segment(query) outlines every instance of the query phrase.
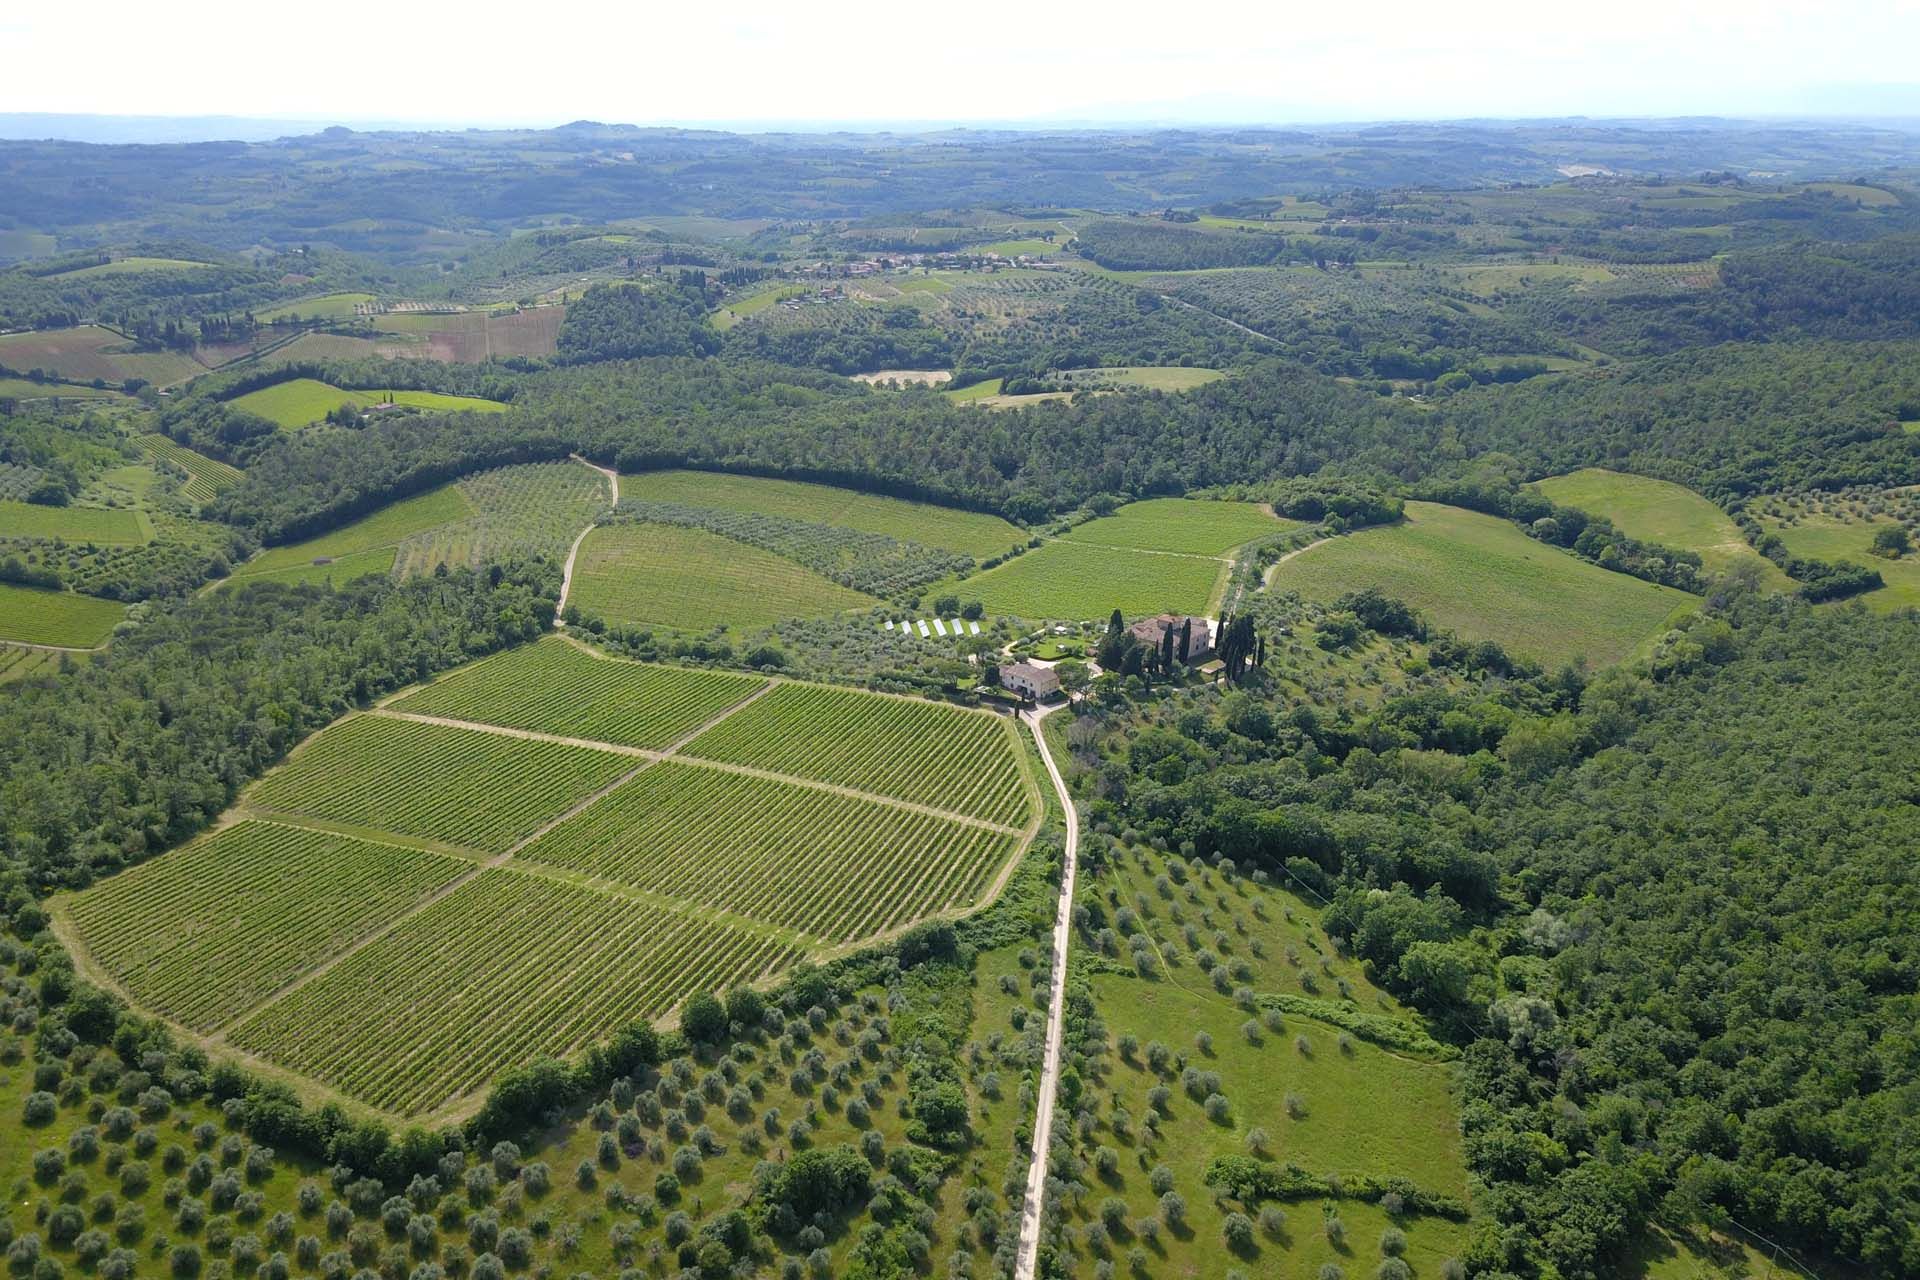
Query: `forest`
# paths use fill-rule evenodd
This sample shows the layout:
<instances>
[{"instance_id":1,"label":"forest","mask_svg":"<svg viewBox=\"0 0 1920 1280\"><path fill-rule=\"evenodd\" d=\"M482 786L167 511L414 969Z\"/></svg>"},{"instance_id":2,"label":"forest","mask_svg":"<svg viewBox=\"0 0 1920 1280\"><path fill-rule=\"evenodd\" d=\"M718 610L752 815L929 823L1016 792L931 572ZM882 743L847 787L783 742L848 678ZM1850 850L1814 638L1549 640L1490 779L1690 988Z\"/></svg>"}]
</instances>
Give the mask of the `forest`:
<instances>
[{"instance_id":1,"label":"forest","mask_svg":"<svg viewBox=\"0 0 1920 1280\"><path fill-rule=\"evenodd\" d=\"M1258 680L1213 706L1188 702L1143 724L1125 708L1100 716L1085 759L1101 780L1088 820L1282 875L1328 898L1327 925L1376 975L1464 1045L1467 1153L1489 1190L1493 1221L1476 1235L1472 1265L1499 1274L1612 1275L1649 1221L1738 1220L1807 1248L1832 1247L1885 1275L1914 1269L1920 1170L1898 1136L1911 1123L1913 943L1902 922L1920 908L1915 869L1879 852L1914 840L1914 806L1887 800L1911 792L1917 753L1894 708L1915 689L1916 619L1826 612L1728 589L1643 672L1544 673L1395 697L1366 713L1327 714L1272 698ZM1360 611L1389 628L1405 628L1404 612L1379 603Z\"/></svg>"}]
</instances>

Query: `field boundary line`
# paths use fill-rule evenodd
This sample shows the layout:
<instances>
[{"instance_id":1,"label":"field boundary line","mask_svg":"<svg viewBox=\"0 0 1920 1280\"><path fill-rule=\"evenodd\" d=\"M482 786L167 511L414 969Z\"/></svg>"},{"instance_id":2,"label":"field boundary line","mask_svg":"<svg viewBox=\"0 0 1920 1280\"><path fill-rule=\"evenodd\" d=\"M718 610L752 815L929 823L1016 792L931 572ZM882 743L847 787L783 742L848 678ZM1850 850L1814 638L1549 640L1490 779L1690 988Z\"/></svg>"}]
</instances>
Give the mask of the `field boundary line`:
<instances>
[{"instance_id":1,"label":"field boundary line","mask_svg":"<svg viewBox=\"0 0 1920 1280\"><path fill-rule=\"evenodd\" d=\"M1327 535L1285 553L1266 569L1263 575L1262 585L1266 590L1271 588L1275 574L1281 565L1315 548L1333 541L1339 535Z\"/></svg>"},{"instance_id":2,"label":"field boundary line","mask_svg":"<svg viewBox=\"0 0 1920 1280\"><path fill-rule=\"evenodd\" d=\"M1021 837L1023 829L981 818L915 802L816 779L806 778L762 768L688 755L659 757L679 764L791 784L852 799L866 800L926 816L1009 836Z\"/></svg>"},{"instance_id":3,"label":"field boundary line","mask_svg":"<svg viewBox=\"0 0 1920 1280\"><path fill-rule=\"evenodd\" d=\"M485 862L494 857L493 853L464 845L349 823L267 805L245 803L232 806L221 821L191 843L227 826L249 821L339 836L385 847L433 854L468 862Z\"/></svg>"},{"instance_id":4,"label":"field boundary line","mask_svg":"<svg viewBox=\"0 0 1920 1280\"><path fill-rule=\"evenodd\" d=\"M564 612L570 592L578 552L585 539L598 525L598 521L590 521L577 535L571 545L563 565L563 580L555 611L555 626L562 629L566 625L561 616ZM618 472L594 464L578 453L569 453L568 458L607 477L611 499L610 506L618 506L619 498ZM491 335L487 330L487 340L491 354Z\"/></svg>"},{"instance_id":5,"label":"field boundary line","mask_svg":"<svg viewBox=\"0 0 1920 1280\"><path fill-rule=\"evenodd\" d=\"M1192 559L1210 560L1232 564L1231 554L1214 554L1183 552L1137 547L1077 538L1067 535L1062 535L1048 541L1070 545L1087 546L1143 554ZM1238 550L1238 546L1229 550Z\"/></svg>"},{"instance_id":6,"label":"field boundary line","mask_svg":"<svg viewBox=\"0 0 1920 1280\"><path fill-rule=\"evenodd\" d=\"M647 889L577 869L546 863L536 859L517 857L499 869L643 904L703 924L716 924L796 949L817 954L840 945L811 933L721 908L715 908L692 900Z\"/></svg>"},{"instance_id":7,"label":"field boundary line","mask_svg":"<svg viewBox=\"0 0 1920 1280\"><path fill-rule=\"evenodd\" d=\"M218 1027L208 1039L210 1043L228 1047L227 1036L239 1023L321 977L361 950L384 937L434 904L476 880L486 871L503 867L516 851L582 810L654 763L650 758L589 796L503 852L477 864L413 904L409 909L357 940L346 948L304 970L272 993L236 1014Z\"/></svg>"},{"instance_id":8,"label":"field boundary line","mask_svg":"<svg viewBox=\"0 0 1920 1280\"><path fill-rule=\"evenodd\" d=\"M70 892L46 900L50 931L66 949L78 973L88 981L118 997L142 1015L162 1023L184 1041L234 1057L262 1077L286 1084L305 1101L319 1100L338 1103L350 1113L392 1120L398 1118L313 1077L296 1071L210 1034L198 1031L141 1003L95 959L82 941L69 914Z\"/></svg>"},{"instance_id":9,"label":"field boundary line","mask_svg":"<svg viewBox=\"0 0 1920 1280\"><path fill-rule=\"evenodd\" d=\"M672 741L657 753L663 758L676 758L683 748L772 691L776 683L769 679L747 696L727 706L701 724L691 729Z\"/></svg>"},{"instance_id":10,"label":"field boundary line","mask_svg":"<svg viewBox=\"0 0 1920 1280\"><path fill-rule=\"evenodd\" d=\"M414 712L408 712L381 706L367 710L364 714L376 718L410 721L450 728L471 730L525 740L538 741L604 751L628 756L659 758L663 752L597 740L572 737L513 727Z\"/></svg>"},{"instance_id":11,"label":"field boundary line","mask_svg":"<svg viewBox=\"0 0 1920 1280\"><path fill-rule=\"evenodd\" d=\"M58 653L84 653L88 654L101 652L109 648L110 642L87 648L46 644L0 638L0 647L22 648L36 651Z\"/></svg>"}]
</instances>

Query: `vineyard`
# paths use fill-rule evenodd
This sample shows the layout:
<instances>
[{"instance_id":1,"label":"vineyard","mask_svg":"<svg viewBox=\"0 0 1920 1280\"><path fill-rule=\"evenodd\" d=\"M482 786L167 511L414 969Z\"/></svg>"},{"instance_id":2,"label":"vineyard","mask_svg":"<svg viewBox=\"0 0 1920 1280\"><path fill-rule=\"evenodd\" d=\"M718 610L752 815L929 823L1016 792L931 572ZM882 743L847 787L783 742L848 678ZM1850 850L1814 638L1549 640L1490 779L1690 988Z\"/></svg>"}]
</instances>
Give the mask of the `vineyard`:
<instances>
[{"instance_id":1,"label":"vineyard","mask_svg":"<svg viewBox=\"0 0 1920 1280\"><path fill-rule=\"evenodd\" d=\"M1036 620L1054 619L1076 621L1104 619L1117 607L1130 619L1169 610L1205 615L1228 566L1221 560L1192 555L1154 554L1070 538L1058 540L956 583L934 589L955 591L965 600L979 600L989 614Z\"/></svg>"},{"instance_id":2,"label":"vineyard","mask_svg":"<svg viewBox=\"0 0 1920 1280\"><path fill-rule=\"evenodd\" d=\"M192 1033L211 1034L395 1117L448 1115L505 1067L570 1051L633 1022L663 1018L691 993L755 981L812 954L892 932L926 916L977 906L1030 834L1037 798L1010 720L938 704L718 671L658 666L596 656L570 641L551 638L485 658L374 711L349 717L312 738L244 795L235 823L55 904L72 940L130 999Z\"/></svg>"},{"instance_id":3,"label":"vineyard","mask_svg":"<svg viewBox=\"0 0 1920 1280\"><path fill-rule=\"evenodd\" d=\"M714 472L664 471L621 476L622 498L752 513L875 533L979 559L1000 555L1026 538L1025 532L1000 517L808 482Z\"/></svg>"},{"instance_id":4,"label":"vineyard","mask_svg":"<svg viewBox=\"0 0 1920 1280\"><path fill-rule=\"evenodd\" d=\"M706 531L665 525L628 523L594 528L580 547L571 599L584 612L609 620L694 633L723 626L754 626L872 606L873 598L837 584L784 557Z\"/></svg>"},{"instance_id":5,"label":"vineyard","mask_svg":"<svg viewBox=\"0 0 1920 1280\"><path fill-rule=\"evenodd\" d=\"M138 512L131 510L64 506L60 507L0 500L0 536L21 538L60 539L70 542L121 545L141 544L151 539L151 532Z\"/></svg>"},{"instance_id":6,"label":"vineyard","mask_svg":"<svg viewBox=\"0 0 1920 1280\"><path fill-rule=\"evenodd\" d=\"M572 461L507 466L466 477L455 486L473 513L469 518L414 534L400 543L395 566L400 575L429 572L440 565L469 566L522 556L544 555L557 561L563 559L574 538L606 509L609 498L608 482L600 473Z\"/></svg>"},{"instance_id":7,"label":"vineyard","mask_svg":"<svg viewBox=\"0 0 1920 1280\"><path fill-rule=\"evenodd\" d=\"M782 684L693 741L685 750L690 756L755 767L850 787L1007 825L1024 823L1031 806L1028 779L1011 741L1011 725L990 715L918 701L796 683Z\"/></svg>"},{"instance_id":8,"label":"vineyard","mask_svg":"<svg viewBox=\"0 0 1920 1280\"><path fill-rule=\"evenodd\" d=\"M973 902L1017 843L1013 835L867 799L702 765L666 762L644 770L601 801L524 848L521 857L576 870L838 942L881 933L920 916Z\"/></svg>"},{"instance_id":9,"label":"vineyard","mask_svg":"<svg viewBox=\"0 0 1920 1280\"><path fill-rule=\"evenodd\" d=\"M471 864L441 855L274 823L245 821L99 884L73 900L73 918L83 946L141 1003L197 1030L211 1030L271 995L320 955L327 955L399 915L421 898L458 878Z\"/></svg>"},{"instance_id":10,"label":"vineyard","mask_svg":"<svg viewBox=\"0 0 1920 1280\"><path fill-rule=\"evenodd\" d=\"M158 462L168 464L186 473L188 478L181 486L180 493L190 501L200 505L209 502L220 493L239 484L242 472L230 465L200 454L175 442L163 434L154 433L141 436L139 442L142 448Z\"/></svg>"},{"instance_id":11,"label":"vineyard","mask_svg":"<svg viewBox=\"0 0 1920 1280\"><path fill-rule=\"evenodd\" d=\"M398 1115L417 1115L478 1088L503 1068L575 1048L631 1023L663 1017L690 991L729 987L791 964L797 953L773 941L619 897L512 870L488 870L326 971L243 1021L230 1032L231 1041Z\"/></svg>"},{"instance_id":12,"label":"vineyard","mask_svg":"<svg viewBox=\"0 0 1920 1280\"><path fill-rule=\"evenodd\" d=\"M394 704L395 710L643 748L664 748L765 685L759 677L644 664L597 657L561 639L551 638L510 650L466 668Z\"/></svg>"},{"instance_id":13,"label":"vineyard","mask_svg":"<svg viewBox=\"0 0 1920 1280\"><path fill-rule=\"evenodd\" d=\"M125 615L124 605L74 593L0 584L0 641L89 649L104 644Z\"/></svg>"},{"instance_id":14,"label":"vineyard","mask_svg":"<svg viewBox=\"0 0 1920 1280\"><path fill-rule=\"evenodd\" d=\"M369 572L408 574L427 573L441 565L466 566L530 555L562 559L575 536L607 508L608 482L598 472L570 461L509 466L486 471L392 504L339 529L297 544L269 549L236 569L235 580L317 581L330 577L337 582Z\"/></svg>"},{"instance_id":15,"label":"vineyard","mask_svg":"<svg viewBox=\"0 0 1920 1280\"><path fill-rule=\"evenodd\" d=\"M585 747L376 715L349 718L311 741L284 766L259 782L251 800L266 809L421 837L494 853L503 852L540 825L632 769L637 762L631 756Z\"/></svg>"},{"instance_id":16,"label":"vineyard","mask_svg":"<svg viewBox=\"0 0 1920 1280\"><path fill-rule=\"evenodd\" d=\"M1065 538L1071 542L1202 556L1221 556L1254 539L1300 527L1296 522L1280 520L1255 503L1206 501L1178 498L1159 498L1128 503L1108 515L1075 527Z\"/></svg>"},{"instance_id":17,"label":"vineyard","mask_svg":"<svg viewBox=\"0 0 1920 1280\"><path fill-rule=\"evenodd\" d=\"M942 577L973 568L972 558L881 534L757 513L650 501L623 501L616 509L614 519L705 530L737 542L777 554L843 586L875 596L908 597Z\"/></svg>"}]
</instances>

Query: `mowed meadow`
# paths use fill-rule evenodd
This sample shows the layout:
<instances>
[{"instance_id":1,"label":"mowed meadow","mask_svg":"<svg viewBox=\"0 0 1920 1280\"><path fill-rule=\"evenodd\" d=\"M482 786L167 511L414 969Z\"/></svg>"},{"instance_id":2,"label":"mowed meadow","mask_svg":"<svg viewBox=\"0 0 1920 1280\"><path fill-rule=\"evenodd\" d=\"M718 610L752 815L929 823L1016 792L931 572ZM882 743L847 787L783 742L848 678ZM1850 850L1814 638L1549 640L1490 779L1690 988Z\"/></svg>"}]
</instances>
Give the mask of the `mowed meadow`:
<instances>
[{"instance_id":1,"label":"mowed meadow","mask_svg":"<svg viewBox=\"0 0 1920 1280\"><path fill-rule=\"evenodd\" d=\"M346 390L312 378L295 378L244 394L230 401L235 407L269 420L286 429L295 429L323 420L327 414L344 406L364 412L386 403L431 412L504 412L507 406L495 401L474 397L415 390Z\"/></svg>"},{"instance_id":2,"label":"mowed meadow","mask_svg":"<svg viewBox=\"0 0 1920 1280\"><path fill-rule=\"evenodd\" d=\"M1583 658L1593 666L1622 661L1662 631L1671 619L1698 606L1697 597L1603 569L1531 538L1504 519L1433 503L1407 502L1403 521L1330 539L1277 564L1269 576L1269 587L1325 602L1371 586L1409 603L1434 624L1472 640L1494 640L1513 652L1550 666Z\"/></svg>"},{"instance_id":3,"label":"mowed meadow","mask_svg":"<svg viewBox=\"0 0 1920 1280\"><path fill-rule=\"evenodd\" d=\"M1039 790L1011 720L990 713L900 697L739 674L629 662L553 637L481 660L324 729L244 794L230 821L205 837L54 904L58 926L100 978L189 1032L223 1037L324 1092L399 1117L456 1116L500 1070L540 1056L563 1055L634 1022L667 1019L689 994L768 979L799 960L893 933L918 919L974 908L991 893L1038 826Z\"/></svg>"},{"instance_id":4,"label":"mowed meadow","mask_svg":"<svg viewBox=\"0 0 1920 1280\"><path fill-rule=\"evenodd\" d=\"M1729 515L1700 494L1670 481L1593 468L1538 480L1534 487L1553 502L1606 518L1629 537L1699 554L1707 571L1728 572L1737 568L1758 574L1761 581L1774 590L1792 590L1794 584L1775 564L1754 550Z\"/></svg>"}]
</instances>

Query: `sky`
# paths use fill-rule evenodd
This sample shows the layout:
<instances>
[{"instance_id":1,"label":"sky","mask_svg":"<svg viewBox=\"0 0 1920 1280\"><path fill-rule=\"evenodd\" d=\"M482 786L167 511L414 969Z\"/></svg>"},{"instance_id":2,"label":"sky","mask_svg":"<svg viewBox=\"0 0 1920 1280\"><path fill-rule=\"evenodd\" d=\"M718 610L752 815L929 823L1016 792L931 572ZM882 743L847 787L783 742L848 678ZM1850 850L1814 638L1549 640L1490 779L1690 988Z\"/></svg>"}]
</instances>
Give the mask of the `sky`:
<instances>
[{"instance_id":1,"label":"sky","mask_svg":"<svg viewBox=\"0 0 1920 1280\"><path fill-rule=\"evenodd\" d=\"M1494 0L1449 4L1378 0L1362 5L1288 4L1281 0L1211 0L1203 6L1116 0L973 0L961 5L835 0L823 5L742 0L710 5L572 0L549 7L467 0L457 5L348 0L302 6L199 0L183 8L139 0L94 0L90 3L0 5L0 48L8 52L0 112L269 117L303 121L545 126L581 119L640 124L788 125L938 123L1291 123L1479 117L1920 114L1920 4L1910 0L1658 0L1616 0L1601 6Z\"/></svg>"}]
</instances>

